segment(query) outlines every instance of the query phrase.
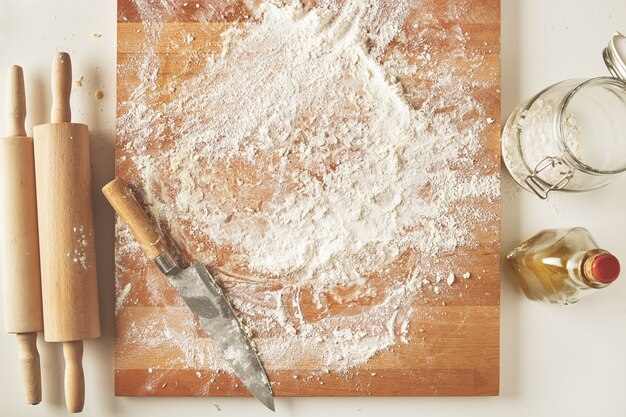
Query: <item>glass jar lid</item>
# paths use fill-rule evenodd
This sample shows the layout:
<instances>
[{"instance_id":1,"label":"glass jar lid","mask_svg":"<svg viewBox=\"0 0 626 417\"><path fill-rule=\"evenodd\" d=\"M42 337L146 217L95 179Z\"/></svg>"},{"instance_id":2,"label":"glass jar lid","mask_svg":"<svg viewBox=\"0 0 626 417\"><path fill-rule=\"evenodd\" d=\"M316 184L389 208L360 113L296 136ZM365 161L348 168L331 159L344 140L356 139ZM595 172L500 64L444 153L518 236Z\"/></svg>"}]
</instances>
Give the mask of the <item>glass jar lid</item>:
<instances>
[{"instance_id":1,"label":"glass jar lid","mask_svg":"<svg viewBox=\"0 0 626 417\"><path fill-rule=\"evenodd\" d=\"M622 35L621 33L617 32L610 41L608 46L603 51L603 57L606 65L612 75L617 78L626 81L626 36Z\"/></svg>"}]
</instances>

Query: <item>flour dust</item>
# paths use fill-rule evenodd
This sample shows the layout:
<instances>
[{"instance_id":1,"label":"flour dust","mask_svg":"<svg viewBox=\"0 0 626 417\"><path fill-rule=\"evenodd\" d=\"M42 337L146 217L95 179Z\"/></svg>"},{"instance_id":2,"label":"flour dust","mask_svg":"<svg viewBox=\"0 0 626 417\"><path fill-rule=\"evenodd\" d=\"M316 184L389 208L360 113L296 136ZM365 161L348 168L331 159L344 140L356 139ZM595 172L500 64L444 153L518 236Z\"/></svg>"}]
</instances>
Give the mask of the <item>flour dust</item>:
<instances>
[{"instance_id":1,"label":"flour dust","mask_svg":"<svg viewBox=\"0 0 626 417\"><path fill-rule=\"evenodd\" d=\"M483 56L465 48L468 37L457 24L445 30L435 25L407 25L408 17L417 13L414 2L369 1L319 2L315 9L298 4L255 3L246 10L254 18L231 24L221 35L220 44L203 55L200 32L184 34L166 46L183 73L177 77L166 75L168 54L159 49L165 35L164 17L173 12L174 2L135 0L147 34L143 54L118 67L119 75L139 78L129 97L121 101L118 122L118 167L133 174L132 185L186 260L201 260L218 277L243 321L251 330L267 369L292 369L310 362L318 369L346 371L399 344L409 344L419 329L413 324L428 319L415 305L444 302L445 295L472 285L453 278L467 272L442 259L476 246L477 229L497 235L489 205L476 203L499 199L499 177L486 166L477 166L482 148L480 137L488 123L482 104L472 96L471 72L482 64ZM191 314L186 322L173 327L164 316L149 324L132 326L122 337L153 347L177 346L182 353L173 365L191 368L228 369L211 343L200 343ZM408 45L407 30L417 37L429 31L455 45L450 59L437 57L430 44ZM118 258L143 256L126 229L118 225ZM162 303L163 280L139 273L136 279L160 283L148 291L155 306ZM226 15L226 3L195 16L199 23L213 22ZM127 283L118 283L118 310L135 302ZM470 76L454 73L454 59L465 61ZM428 89L410 80L418 75L430 80ZM449 10L451 19L463 10Z\"/></svg>"}]
</instances>

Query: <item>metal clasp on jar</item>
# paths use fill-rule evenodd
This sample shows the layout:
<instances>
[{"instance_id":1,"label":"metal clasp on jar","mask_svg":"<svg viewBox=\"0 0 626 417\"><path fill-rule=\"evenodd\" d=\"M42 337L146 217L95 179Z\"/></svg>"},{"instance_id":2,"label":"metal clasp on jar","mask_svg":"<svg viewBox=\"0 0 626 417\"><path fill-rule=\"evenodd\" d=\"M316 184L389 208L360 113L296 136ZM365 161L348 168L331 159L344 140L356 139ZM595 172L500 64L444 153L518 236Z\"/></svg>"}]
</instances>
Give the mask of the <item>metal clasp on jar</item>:
<instances>
[{"instance_id":1,"label":"metal clasp on jar","mask_svg":"<svg viewBox=\"0 0 626 417\"><path fill-rule=\"evenodd\" d=\"M547 196L550 191L557 190L564 188L573 176L574 170L570 169L567 171L560 171L559 174L563 176L553 184L550 184L546 181L539 178L537 174L549 168L555 168L558 166L565 165L561 158L549 156L540 161L535 167L532 174L526 176L524 180L530 189L541 199L547 199Z\"/></svg>"}]
</instances>

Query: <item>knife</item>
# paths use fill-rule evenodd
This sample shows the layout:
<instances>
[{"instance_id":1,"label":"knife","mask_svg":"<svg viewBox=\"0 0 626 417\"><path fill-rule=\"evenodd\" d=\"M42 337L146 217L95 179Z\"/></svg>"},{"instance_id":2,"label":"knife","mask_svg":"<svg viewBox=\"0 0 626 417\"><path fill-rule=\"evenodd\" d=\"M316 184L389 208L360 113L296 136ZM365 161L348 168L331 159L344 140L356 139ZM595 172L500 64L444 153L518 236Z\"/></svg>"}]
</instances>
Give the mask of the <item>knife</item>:
<instances>
[{"instance_id":1,"label":"knife","mask_svg":"<svg viewBox=\"0 0 626 417\"><path fill-rule=\"evenodd\" d=\"M196 262L186 269L180 269L168 251L164 240L158 230L148 217L124 181L120 179L115 179L103 187L102 191L118 215L129 227L133 235L145 252L156 264L160 271L166 275L178 293L198 319L202 327L220 348L224 357L249 391L270 410L275 411L272 391L265 371L246 333L227 299L219 286L202 263Z\"/></svg>"}]
</instances>

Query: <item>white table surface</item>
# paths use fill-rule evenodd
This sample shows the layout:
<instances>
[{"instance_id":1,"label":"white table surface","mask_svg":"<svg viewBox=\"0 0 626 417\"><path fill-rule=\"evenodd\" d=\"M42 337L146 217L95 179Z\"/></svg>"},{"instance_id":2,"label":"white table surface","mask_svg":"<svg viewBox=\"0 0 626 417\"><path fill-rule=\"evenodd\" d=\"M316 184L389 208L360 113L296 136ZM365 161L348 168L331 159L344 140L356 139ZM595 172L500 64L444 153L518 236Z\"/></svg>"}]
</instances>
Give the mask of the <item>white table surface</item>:
<instances>
[{"instance_id":1,"label":"white table surface","mask_svg":"<svg viewBox=\"0 0 626 417\"><path fill-rule=\"evenodd\" d=\"M507 276L503 274L501 305L501 393L499 397L470 398L349 398L277 399L278 416L352 415L363 416L395 415L450 416L626 416L626 278L571 307L554 307L525 300ZM115 1L82 1L0 0L0 97L4 97L4 73L9 64L19 64L25 68L29 117L26 126L47 122L50 107L49 70L53 51L64 50L73 54L75 78L84 74L84 87L73 89L74 121L88 123L91 133L102 337L85 343L86 402L84 416L144 415L148 416L271 415L252 399L220 398L116 398L113 394L113 214L98 190L113 177L115 110ZM626 0L502 0L502 116L504 120L519 102L550 84L568 78L607 75L600 53L616 29L626 33ZM586 226L602 246L613 252L626 263L626 215L626 180L622 179L598 192L574 195L552 195L547 203L515 188L506 174L503 179L502 247L504 251L542 228ZM63 363L60 345L40 343L43 381L43 403L32 407L24 403L14 336L0 332L0 416L66 416L62 385ZM94 99L93 92L100 88L105 94L101 100ZM5 122L0 120L0 131L4 132ZM222 411L212 408L216 402Z\"/></svg>"}]
</instances>

